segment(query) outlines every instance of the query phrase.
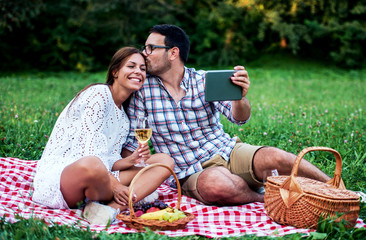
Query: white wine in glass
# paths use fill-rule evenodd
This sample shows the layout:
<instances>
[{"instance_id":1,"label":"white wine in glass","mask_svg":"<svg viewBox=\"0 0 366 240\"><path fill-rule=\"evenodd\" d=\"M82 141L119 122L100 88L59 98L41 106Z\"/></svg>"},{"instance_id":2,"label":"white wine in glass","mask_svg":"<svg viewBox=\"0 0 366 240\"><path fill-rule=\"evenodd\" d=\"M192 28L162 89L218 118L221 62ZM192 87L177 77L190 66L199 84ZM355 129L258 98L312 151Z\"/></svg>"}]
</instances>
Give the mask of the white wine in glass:
<instances>
[{"instance_id":1,"label":"white wine in glass","mask_svg":"<svg viewBox=\"0 0 366 240\"><path fill-rule=\"evenodd\" d=\"M151 137L152 133L152 128L151 128L147 117L137 117L136 122L135 136L137 140L138 140L140 144L144 144L148 142ZM148 165L142 160L140 163L136 164L135 165L135 166L140 167L144 167Z\"/></svg>"},{"instance_id":2,"label":"white wine in glass","mask_svg":"<svg viewBox=\"0 0 366 240\"><path fill-rule=\"evenodd\" d=\"M137 139L140 142L138 143L144 144L148 142L152 134L152 129L150 128L148 129L135 129L135 135Z\"/></svg>"}]
</instances>

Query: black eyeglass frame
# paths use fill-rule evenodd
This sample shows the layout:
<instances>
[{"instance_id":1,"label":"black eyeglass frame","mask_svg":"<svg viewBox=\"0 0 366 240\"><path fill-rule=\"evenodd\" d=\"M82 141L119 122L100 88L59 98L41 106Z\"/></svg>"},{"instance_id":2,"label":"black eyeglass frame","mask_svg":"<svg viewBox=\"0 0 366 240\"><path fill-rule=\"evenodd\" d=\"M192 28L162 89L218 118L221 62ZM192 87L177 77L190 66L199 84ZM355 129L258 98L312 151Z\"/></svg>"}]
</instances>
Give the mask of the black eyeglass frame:
<instances>
[{"instance_id":1,"label":"black eyeglass frame","mask_svg":"<svg viewBox=\"0 0 366 240\"><path fill-rule=\"evenodd\" d=\"M147 44L149 45L145 45L141 47L141 52L144 52L145 51L147 55L153 54L152 53L153 51L158 48L166 49L170 49L174 47L167 46L163 46L159 45ZM150 49L150 52L147 51L147 47L151 48Z\"/></svg>"}]
</instances>

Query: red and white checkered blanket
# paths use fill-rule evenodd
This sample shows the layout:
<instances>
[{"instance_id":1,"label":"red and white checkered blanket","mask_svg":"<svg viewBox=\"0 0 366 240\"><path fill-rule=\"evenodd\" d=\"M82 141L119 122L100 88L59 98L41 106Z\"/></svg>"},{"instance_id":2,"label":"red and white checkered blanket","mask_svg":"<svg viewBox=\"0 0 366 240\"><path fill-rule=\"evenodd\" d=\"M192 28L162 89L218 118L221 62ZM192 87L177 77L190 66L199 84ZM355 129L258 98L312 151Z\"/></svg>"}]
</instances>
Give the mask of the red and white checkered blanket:
<instances>
[{"instance_id":1,"label":"red and white checkered blanket","mask_svg":"<svg viewBox=\"0 0 366 240\"><path fill-rule=\"evenodd\" d=\"M39 218L43 219L50 224L62 224L78 226L83 229L86 229L88 225L92 231L106 231L109 233L133 233L137 230L127 228L121 220L113 224L106 230L105 226L95 225L89 225L88 222L81 217L82 210L70 209L50 209L32 202L32 183L35 172L37 161L30 161L13 158L0 158L0 217L5 216L6 221L11 222L18 221L16 217L18 215L24 218ZM266 215L263 204L257 202L239 206L223 207L207 206L191 198L182 195L181 204L181 210L192 213L197 217L194 220L188 223L185 229L170 231L156 231L156 233L172 236L199 235L209 237L238 236L248 234L254 234L258 236L269 236L267 235L279 236L296 233L308 233L312 230L304 229L298 229L293 227L280 225L270 220ZM158 188L159 198L166 203L174 207L177 202L177 191L164 184ZM362 220L358 219L356 227L366 227Z\"/></svg>"}]
</instances>

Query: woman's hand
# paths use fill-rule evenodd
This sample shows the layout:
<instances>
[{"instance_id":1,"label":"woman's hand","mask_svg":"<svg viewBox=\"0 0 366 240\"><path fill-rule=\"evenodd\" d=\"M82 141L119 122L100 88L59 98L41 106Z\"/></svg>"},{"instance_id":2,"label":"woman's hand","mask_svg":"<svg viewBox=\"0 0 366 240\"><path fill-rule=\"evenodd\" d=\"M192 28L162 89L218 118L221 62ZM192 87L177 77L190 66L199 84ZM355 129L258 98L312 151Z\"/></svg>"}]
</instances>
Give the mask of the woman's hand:
<instances>
[{"instance_id":1,"label":"woman's hand","mask_svg":"<svg viewBox=\"0 0 366 240\"><path fill-rule=\"evenodd\" d=\"M148 144L139 144L139 147L127 158L130 158L129 161L132 165L134 165L141 162L142 160L145 161L151 157L151 153Z\"/></svg>"},{"instance_id":2,"label":"woman's hand","mask_svg":"<svg viewBox=\"0 0 366 240\"><path fill-rule=\"evenodd\" d=\"M148 144L141 144L134 152L127 156L115 162L111 169L114 171L121 171L129 168L136 164L141 162L143 160L145 161L151 157L151 153Z\"/></svg>"},{"instance_id":3,"label":"woman's hand","mask_svg":"<svg viewBox=\"0 0 366 240\"><path fill-rule=\"evenodd\" d=\"M129 197L129 189L128 187L121 184L117 184L113 189L114 200L119 204L123 206L124 206L128 205ZM132 201L134 202L136 199L136 195L133 193L132 192L133 196Z\"/></svg>"}]
</instances>

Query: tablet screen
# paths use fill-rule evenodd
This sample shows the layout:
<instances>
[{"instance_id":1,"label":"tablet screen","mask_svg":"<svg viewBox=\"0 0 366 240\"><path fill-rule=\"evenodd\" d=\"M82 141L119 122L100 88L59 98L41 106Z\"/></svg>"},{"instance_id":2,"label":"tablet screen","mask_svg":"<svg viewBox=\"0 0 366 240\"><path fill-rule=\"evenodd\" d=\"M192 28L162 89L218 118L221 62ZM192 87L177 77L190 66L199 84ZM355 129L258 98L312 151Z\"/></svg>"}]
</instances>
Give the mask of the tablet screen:
<instances>
[{"instance_id":1,"label":"tablet screen","mask_svg":"<svg viewBox=\"0 0 366 240\"><path fill-rule=\"evenodd\" d=\"M230 78L235 72L235 70L212 70L206 72L205 79L206 77L205 86L205 99L207 102L214 101L239 100L242 98L242 91L241 87L233 83Z\"/></svg>"}]
</instances>

